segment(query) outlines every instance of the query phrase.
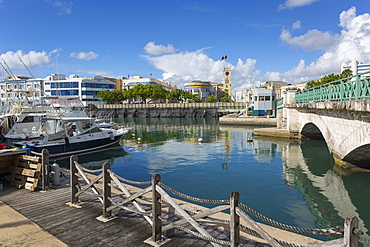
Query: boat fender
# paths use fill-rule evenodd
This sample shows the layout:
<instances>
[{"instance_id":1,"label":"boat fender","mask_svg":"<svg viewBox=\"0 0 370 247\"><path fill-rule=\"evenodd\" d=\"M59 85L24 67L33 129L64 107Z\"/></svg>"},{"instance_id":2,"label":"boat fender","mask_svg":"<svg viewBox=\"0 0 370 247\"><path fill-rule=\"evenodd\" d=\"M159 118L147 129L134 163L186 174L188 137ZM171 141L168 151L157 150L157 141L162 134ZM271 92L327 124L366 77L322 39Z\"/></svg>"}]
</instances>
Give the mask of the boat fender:
<instances>
[{"instance_id":1,"label":"boat fender","mask_svg":"<svg viewBox=\"0 0 370 247\"><path fill-rule=\"evenodd\" d=\"M53 185L59 185L60 183L60 169L58 164L54 161L55 162L51 165L52 181Z\"/></svg>"},{"instance_id":2,"label":"boat fender","mask_svg":"<svg viewBox=\"0 0 370 247\"><path fill-rule=\"evenodd\" d=\"M114 140L114 136L113 132L108 133L110 134L111 141L112 140Z\"/></svg>"},{"instance_id":3,"label":"boat fender","mask_svg":"<svg viewBox=\"0 0 370 247\"><path fill-rule=\"evenodd\" d=\"M65 144L68 145L69 145L69 138L67 137L63 138L65 139Z\"/></svg>"}]
</instances>

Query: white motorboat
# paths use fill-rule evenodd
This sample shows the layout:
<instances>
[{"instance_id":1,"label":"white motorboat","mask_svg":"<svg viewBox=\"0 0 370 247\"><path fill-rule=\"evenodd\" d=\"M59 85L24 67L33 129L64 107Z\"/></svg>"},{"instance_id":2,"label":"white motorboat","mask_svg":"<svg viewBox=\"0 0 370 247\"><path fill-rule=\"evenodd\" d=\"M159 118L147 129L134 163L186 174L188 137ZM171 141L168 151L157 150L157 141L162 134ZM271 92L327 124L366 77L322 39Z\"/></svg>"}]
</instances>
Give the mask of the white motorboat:
<instances>
[{"instance_id":1,"label":"white motorboat","mask_svg":"<svg viewBox=\"0 0 370 247\"><path fill-rule=\"evenodd\" d=\"M61 118L46 118L43 126L43 133L45 133L45 137L43 139L18 141L14 142L14 146L20 148L26 148L32 151L39 153L44 149L48 149L51 158L65 156L93 151L112 146L118 146L120 140L131 128L109 129L101 129L97 127L94 118L86 117L63 117Z\"/></svg>"}]
</instances>

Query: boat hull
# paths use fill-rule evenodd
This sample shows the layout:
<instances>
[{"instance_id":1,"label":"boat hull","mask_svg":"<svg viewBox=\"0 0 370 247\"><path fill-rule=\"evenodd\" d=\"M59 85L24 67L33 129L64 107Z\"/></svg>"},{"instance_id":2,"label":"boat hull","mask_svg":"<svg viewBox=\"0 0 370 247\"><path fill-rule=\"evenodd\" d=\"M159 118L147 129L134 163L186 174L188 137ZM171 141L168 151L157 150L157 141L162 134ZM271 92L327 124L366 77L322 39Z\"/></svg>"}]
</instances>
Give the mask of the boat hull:
<instances>
[{"instance_id":1,"label":"boat hull","mask_svg":"<svg viewBox=\"0 0 370 247\"><path fill-rule=\"evenodd\" d=\"M119 146L119 142L123 135L118 135L113 138L109 137L92 140L73 143L69 143L68 141L64 142L53 143L47 144L40 144L28 145L28 149L37 153L41 153L43 149L47 149L50 155L49 158L54 158L76 154L85 153L109 147L115 146ZM17 145L17 143L14 143L18 146L23 145L21 144Z\"/></svg>"}]
</instances>

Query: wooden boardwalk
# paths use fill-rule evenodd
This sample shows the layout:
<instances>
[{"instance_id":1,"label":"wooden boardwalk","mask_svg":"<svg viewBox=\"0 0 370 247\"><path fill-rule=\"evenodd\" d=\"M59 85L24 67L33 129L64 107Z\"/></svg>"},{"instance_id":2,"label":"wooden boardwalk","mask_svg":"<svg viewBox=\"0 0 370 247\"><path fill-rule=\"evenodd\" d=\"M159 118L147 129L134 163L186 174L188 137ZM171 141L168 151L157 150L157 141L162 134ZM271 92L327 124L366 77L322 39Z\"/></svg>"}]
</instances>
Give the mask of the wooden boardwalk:
<instances>
[{"instance_id":1,"label":"wooden boardwalk","mask_svg":"<svg viewBox=\"0 0 370 247\"><path fill-rule=\"evenodd\" d=\"M59 186L58 188L43 192L39 191L33 192L23 189L17 189L13 186L4 184L4 189L0 191L0 200L29 219L54 236L69 246L152 246L144 242L151 237L151 228L147 221L141 216L121 209L116 212L117 217L107 222L102 222L96 219L102 214L102 205L95 197L91 197L87 193L81 196L81 204L82 208L75 208L64 204L70 201L70 188L66 186ZM175 230L174 234L161 246L212 246L210 243L178 230ZM229 237L216 227L209 226L206 230L214 237L222 239ZM242 242L244 246L256 246L260 247L268 245L244 239Z\"/></svg>"}]
</instances>

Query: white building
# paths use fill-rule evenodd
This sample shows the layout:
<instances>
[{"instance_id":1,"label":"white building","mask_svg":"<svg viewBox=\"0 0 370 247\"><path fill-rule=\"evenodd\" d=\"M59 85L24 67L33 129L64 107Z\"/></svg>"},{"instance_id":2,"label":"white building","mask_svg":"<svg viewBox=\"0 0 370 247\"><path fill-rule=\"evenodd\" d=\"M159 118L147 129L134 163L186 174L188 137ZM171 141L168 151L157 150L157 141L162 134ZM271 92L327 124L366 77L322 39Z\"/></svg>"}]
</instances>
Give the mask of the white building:
<instances>
[{"instance_id":1,"label":"white building","mask_svg":"<svg viewBox=\"0 0 370 247\"><path fill-rule=\"evenodd\" d=\"M132 76L134 77L126 78L122 78L122 89L125 90L131 89L137 85L139 84L143 85L154 84L162 85L164 89L169 90L167 91L172 91L176 89L177 89L176 85L170 83L160 79L150 78L144 78L140 76Z\"/></svg>"},{"instance_id":2,"label":"white building","mask_svg":"<svg viewBox=\"0 0 370 247\"><path fill-rule=\"evenodd\" d=\"M68 98L79 98L86 107L89 103L100 104L104 104L107 102L99 101L97 93L104 90L114 90L114 83L100 76L80 78L79 76L75 75L71 75L67 77L65 75L57 74L53 74L44 79L44 91L45 95L52 96L58 96Z\"/></svg>"},{"instance_id":3,"label":"white building","mask_svg":"<svg viewBox=\"0 0 370 247\"><path fill-rule=\"evenodd\" d=\"M8 104L12 104L13 102L19 104L25 103L30 101L37 104L37 101L40 101L43 89L42 79L34 79L26 77L18 77L16 78L8 78L0 82L0 106L2 107Z\"/></svg>"},{"instance_id":4,"label":"white building","mask_svg":"<svg viewBox=\"0 0 370 247\"><path fill-rule=\"evenodd\" d=\"M341 67L341 71L342 73L345 69L349 69L352 71L352 75L360 74L365 72L369 72L361 76L363 77L370 76L370 68L370 63L365 64L357 61L358 60L355 60L349 63L343 63Z\"/></svg>"},{"instance_id":5,"label":"white building","mask_svg":"<svg viewBox=\"0 0 370 247\"><path fill-rule=\"evenodd\" d=\"M264 88L254 88L253 91L253 96L252 98L253 102L254 110L272 110L274 109L274 105L273 103L275 100L275 94L273 90Z\"/></svg>"}]
</instances>

